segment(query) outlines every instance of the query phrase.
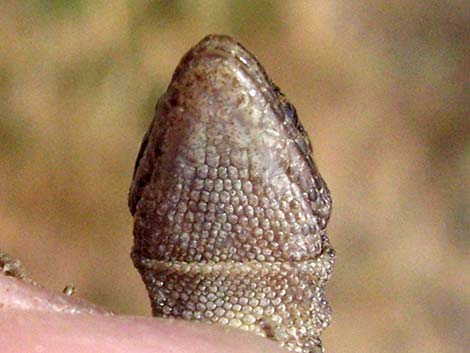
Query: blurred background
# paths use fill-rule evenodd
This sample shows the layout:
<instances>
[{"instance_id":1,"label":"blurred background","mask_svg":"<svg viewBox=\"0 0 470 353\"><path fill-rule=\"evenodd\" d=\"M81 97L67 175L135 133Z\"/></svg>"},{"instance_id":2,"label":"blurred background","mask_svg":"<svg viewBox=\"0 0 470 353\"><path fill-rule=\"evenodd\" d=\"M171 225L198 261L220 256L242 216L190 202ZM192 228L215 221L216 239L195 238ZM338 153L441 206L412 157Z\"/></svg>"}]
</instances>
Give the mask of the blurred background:
<instances>
[{"instance_id":1,"label":"blurred background","mask_svg":"<svg viewBox=\"0 0 470 353\"><path fill-rule=\"evenodd\" d=\"M33 278L43 285L60 290L69 282L77 286L77 295L109 307L120 313L149 315L150 309L144 287L128 256L132 243L132 220L127 208L127 194L141 137L152 119L154 106L167 84L181 56L208 33L229 33L255 53L273 79L296 106L300 117L313 140L315 159L332 192L335 205L328 233L339 255L327 296L334 310L333 322L322 338L329 353L463 352L469 347L470 303L469 242L470 206L470 130L468 86L469 82L470 4L464 1L250 1L95 1L61 0L1 1L0 10L0 248L23 261Z\"/></svg>"}]
</instances>

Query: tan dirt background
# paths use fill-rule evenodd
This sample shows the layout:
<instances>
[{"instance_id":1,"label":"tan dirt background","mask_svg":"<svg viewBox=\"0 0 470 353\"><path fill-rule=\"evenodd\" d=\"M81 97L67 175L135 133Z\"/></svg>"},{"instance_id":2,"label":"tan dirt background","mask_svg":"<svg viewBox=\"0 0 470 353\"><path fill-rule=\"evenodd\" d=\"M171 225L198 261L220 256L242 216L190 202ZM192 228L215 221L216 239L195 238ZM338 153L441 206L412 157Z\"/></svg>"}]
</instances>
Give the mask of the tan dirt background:
<instances>
[{"instance_id":1,"label":"tan dirt background","mask_svg":"<svg viewBox=\"0 0 470 353\"><path fill-rule=\"evenodd\" d=\"M132 222L127 209L127 191L141 138L153 115L153 108L183 53L208 33L225 33L234 36L259 58L271 76L293 102L313 141L315 158L334 196L334 210L328 233L339 254L334 275L327 294L334 311L333 323L322 338L329 353L463 352L469 347L470 287L469 261L470 163L469 75L470 3L463 1L243 1L59 1L6 1L0 3L0 248L22 259L36 281L60 291L68 283L76 284L78 295L122 313L150 314L144 287L130 261Z\"/></svg>"}]
</instances>

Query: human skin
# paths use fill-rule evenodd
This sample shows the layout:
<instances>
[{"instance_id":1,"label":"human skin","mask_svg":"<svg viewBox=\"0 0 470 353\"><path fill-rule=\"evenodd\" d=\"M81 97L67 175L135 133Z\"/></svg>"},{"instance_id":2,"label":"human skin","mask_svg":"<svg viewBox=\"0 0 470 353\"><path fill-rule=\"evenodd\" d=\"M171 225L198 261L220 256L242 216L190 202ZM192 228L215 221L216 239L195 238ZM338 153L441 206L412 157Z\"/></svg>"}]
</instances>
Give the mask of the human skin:
<instances>
[{"instance_id":1,"label":"human skin","mask_svg":"<svg viewBox=\"0 0 470 353\"><path fill-rule=\"evenodd\" d=\"M21 280L0 274L0 351L13 353L26 352L68 352L72 353L89 352L129 352L142 353L149 352L169 353L262 352L280 353L287 352L276 343L239 330L180 320L118 315L83 300L31 284Z\"/></svg>"}]
</instances>

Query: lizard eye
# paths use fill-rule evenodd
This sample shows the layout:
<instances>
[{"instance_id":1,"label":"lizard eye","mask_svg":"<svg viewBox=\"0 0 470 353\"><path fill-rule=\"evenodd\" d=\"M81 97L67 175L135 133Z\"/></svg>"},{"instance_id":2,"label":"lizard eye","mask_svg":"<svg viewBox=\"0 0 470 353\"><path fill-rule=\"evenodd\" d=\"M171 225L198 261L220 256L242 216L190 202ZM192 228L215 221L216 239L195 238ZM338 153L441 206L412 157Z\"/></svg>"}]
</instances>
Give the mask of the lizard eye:
<instances>
[{"instance_id":1,"label":"lizard eye","mask_svg":"<svg viewBox=\"0 0 470 353\"><path fill-rule=\"evenodd\" d=\"M293 122L296 127L298 124L298 118L296 110L294 106L288 101L286 97L279 88L279 87L272 82L271 81L271 85L275 93L280 101L285 114L288 120Z\"/></svg>"},{"instance_id":2,"label":"lizard eye","mask_svg":"<svg viewBox=\"0 0 470 353\"><path fill-rule=\"evenodd\" d=\"M283 104L283 108L286 115L288 119L294 123L297 127L298 122L298 118L295 107L289 102L287 101Z\"/></svg>"}]
</instances>

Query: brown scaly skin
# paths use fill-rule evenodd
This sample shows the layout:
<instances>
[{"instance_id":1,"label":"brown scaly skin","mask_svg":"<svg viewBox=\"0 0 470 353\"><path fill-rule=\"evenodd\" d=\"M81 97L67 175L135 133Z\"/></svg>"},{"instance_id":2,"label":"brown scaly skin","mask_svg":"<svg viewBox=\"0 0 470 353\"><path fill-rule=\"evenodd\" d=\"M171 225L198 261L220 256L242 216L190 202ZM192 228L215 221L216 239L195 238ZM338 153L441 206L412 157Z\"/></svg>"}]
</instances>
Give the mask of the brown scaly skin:
<instances>
[{"instance_id":1,"label":"brown scaly skin","mask_svg":"<svg viewBox=\"0 0 470 353\"><path fill-rule=\"evenodd\" d=\"M148 289L154 315L212 322L241 328L278 341L293 352L322 352L319 336L329 323L331 310L324 296L324 288L331 275L335 254L326 236L326 229L331 209L330 194L313 161L310 141L297 117L294 108L267 76L263 68L247 50L227 36L208 36L187 53L177 68L168 89L157 104L155 118L143 141L136 164L129 200L130 209L135 219L132 258Z\"/></svg>"}]
</instances>

